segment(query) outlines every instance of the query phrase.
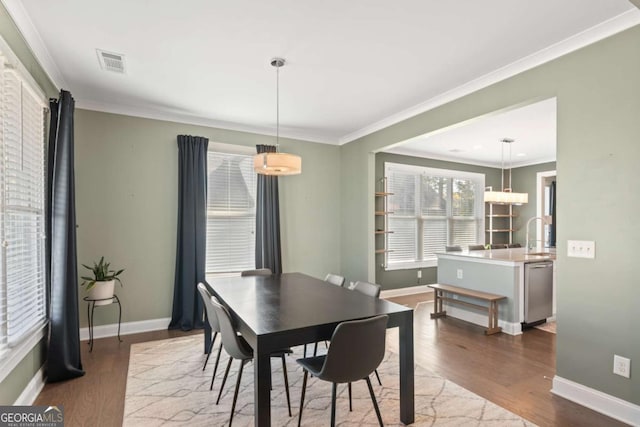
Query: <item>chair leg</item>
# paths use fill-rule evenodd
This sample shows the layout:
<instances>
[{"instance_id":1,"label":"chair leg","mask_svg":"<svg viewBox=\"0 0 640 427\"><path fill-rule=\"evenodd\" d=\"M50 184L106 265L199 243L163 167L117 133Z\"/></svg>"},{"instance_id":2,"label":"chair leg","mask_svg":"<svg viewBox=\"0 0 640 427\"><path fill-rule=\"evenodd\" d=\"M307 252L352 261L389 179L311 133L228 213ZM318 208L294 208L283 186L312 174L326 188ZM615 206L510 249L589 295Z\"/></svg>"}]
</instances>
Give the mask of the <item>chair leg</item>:
<instances>
[{"instance_id":1,"label":"chair leg","mask_svg":"<svg viewBox=\"0 0 640 427\"><path fill-rule=\"evenodd\" d=\"M203 370L204 371L206 367L210 356L217 336L217 332L215 332L212 340L209 347L206 358L204 363Z\"/></svg>"},{"instance_id":2,"label":"chair leg","mask_svg":"<svg viewBox=\"0 0 640 427\"><path fill-rule=\"evenodd\" d=\"M245 360L241 360L241 365L238 374L234 395L229 423L229 427L231 427L236 405L237 399L238 394L241 381L242 374L244 365L246 361Z\"/></svg>"},{"instance_id":3,"label":"chair leg","mask_svg":"<svg viewBox=\"0 0 640 427\"><path fill-rule=\"evenodd\" d=\"M351 383L348 383L348 387L349 403L349 411L352 412L352 388Z\"/></svg>"},{"instance_id":4,"label":"chair leg","mask_svg":"<svg viewBox=\"0 0 640 427\"><path fill-rule=\"evenodd\" d=\"M293 416L292 415L291 410L290 397L289 390L288 377L285 358L284 354L283 353L282 358L283 372L285 388L286 395L288 407L289 417Z\"/></svg>"},{"instance_id":5,"label":"chair leg","mask_svg":"<svg viewBox=\"0 0 640 427\"><path fill-rule=\"evenodd\" d=\"M210 391L211 391L213 386L214 380L215 379L219 363L221 353L222 349L222 344L220 344L216 359L214 367L214 371L212 377L212 379L210 387Z\"/></svg>"},{"instance_id":6,"label":"chair leg","mask_svg":"<svg viewBox=\"0 0 640 427\"><path fill-rule=\"evenodd\" d=\"M220 388L219 394L216 401L216 405L219 404L219 403L224 386L226 382L227 377L230 369L233 358L229 356L229 360L225 371L222 384Z\"/></svg>"},{"instance_id":7,"label":"chair leg","mask_svg":"<svg viewBox=\"0 0 640 427\"><path fill-rule=\"evenodd\" d=\"M383 427L383 423L378 405L376 399L369 377L367 375L366 380L369 391L374 407L378 420L380 426Z\"/></svg>"},{"instance_id":8,"label":"chair leg","mask_svg":"<svg viewBox=\"0 0 640 427\"><path fill-rule=\"evenodd\" d=\"M332 383L332 392L331 413L331 427L335 427L336 411L336 401L337 387L337 383Z\"/></svg>"},{"instance_id":9,"label":"chair leg","mask_svg":"<svg viewBox=\"0 0 640 427\"><path fill-rule=\"evenodd\" d=\"M378 373L377 369L375 370L374 370L377 380L380 386L382 386L382 385L379 374Z\"/></svg>"},{"instance_id":10,"label":"chair leg","mask_svg":"<svg viewBox=\"0 0 640 427\"><path fill-rule=\"evenodd\" d=\"M299 416L298 423L298 427L300 427L301 423L301 419L303 410L305 394L308 375L308 371L304 370L303 382L302 387L300 402Z\"/></svg>"}]
</instances>

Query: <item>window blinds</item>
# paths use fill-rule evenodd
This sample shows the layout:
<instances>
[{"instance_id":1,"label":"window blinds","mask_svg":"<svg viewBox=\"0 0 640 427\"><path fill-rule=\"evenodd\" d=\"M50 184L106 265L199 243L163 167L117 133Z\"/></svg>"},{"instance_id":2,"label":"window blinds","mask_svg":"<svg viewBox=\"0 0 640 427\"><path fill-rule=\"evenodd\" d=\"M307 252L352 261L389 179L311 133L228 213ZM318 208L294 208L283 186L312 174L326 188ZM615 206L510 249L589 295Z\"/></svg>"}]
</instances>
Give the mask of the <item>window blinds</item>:
<instances>
[{"instance_id":1,"label":"window blinds","mask_svg":"<svg viewBox=\"0 0 640 427\"><path fill-rule=\"evenodd\" d=\"M418 267L435 265L437 259L436 253L445 251L446 245L457 245L464 246L483 242L483 217L482 194L485 176L461 171L437 169L390 163L385 163L385 175L387 179L387 191L393 193L388 200L390 213L387 219L387 229L393 233L387 234L387 265L389 269Z\"/></svg>"},{"instance_id":2,"label":"window blinds","mask_svg":"<svg viewBox=\"0 0 640 427\"><path fill-rule=\"evenodd\" d=\"M209 151L208 158L207 227L206 273L218 273L237 272L255 268L255 260L256 190L257 182L256 175L253 169L253 160L252 156Z\"/></svg>"},{"instance_id":3,"label":"window blinds","mask_svg":"<svg viewBox=\"0 0 640 427\"><path fill-rule=\"evenodd\" d=\"M12 67L6 65L6 59L0 57L0 254L0 358L29 335L34 329L44 323L46 314L44 252L45 233L44 214L45 175L44 110L42 101Z\"/></svg>"}]
</instances>

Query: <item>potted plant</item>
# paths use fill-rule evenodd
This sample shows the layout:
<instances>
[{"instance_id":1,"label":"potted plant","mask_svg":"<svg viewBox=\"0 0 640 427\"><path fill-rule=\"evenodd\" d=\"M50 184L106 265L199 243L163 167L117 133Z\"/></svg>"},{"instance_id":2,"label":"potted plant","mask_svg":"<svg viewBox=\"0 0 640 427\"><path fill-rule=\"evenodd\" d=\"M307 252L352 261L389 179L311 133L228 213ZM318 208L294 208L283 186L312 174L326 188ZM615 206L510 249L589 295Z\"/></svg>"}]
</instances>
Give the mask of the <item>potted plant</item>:
<instances>
[{"instance_id":1,"label":"potted plant","mask_svg":"<svg viewBox=\"0 0 640 427\"><path fill-rule=\"evenodd\" d=\"M104 257L101 257L98 263L94 262L92 268L82 263L82 265L93 273L93 277L82 276L83 281L81 287L86 285L86 289L89 299L96 300L95 305L107 305L113 302L112 298L114 294L114 287L116 280L122 287L122 282L118 276L125 270L123 269L117 271L109 269L110 263L104 261Z\"/></svg>"}]
</instances>

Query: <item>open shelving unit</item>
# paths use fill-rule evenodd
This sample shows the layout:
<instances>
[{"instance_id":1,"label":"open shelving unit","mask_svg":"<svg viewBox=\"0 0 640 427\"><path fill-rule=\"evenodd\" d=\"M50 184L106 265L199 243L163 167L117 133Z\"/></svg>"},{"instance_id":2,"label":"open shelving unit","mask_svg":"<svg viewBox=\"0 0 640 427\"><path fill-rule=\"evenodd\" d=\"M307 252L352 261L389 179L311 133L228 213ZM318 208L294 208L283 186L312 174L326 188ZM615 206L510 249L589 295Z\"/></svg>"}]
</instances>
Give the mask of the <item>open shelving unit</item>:
<instances>
[{"instance_id":1,"label":"open shelving unit","mask_svg":"<svg viewBox=\"0 0 640 427\"><path fill-rule=\"evenodd\" d=\"M375 254L381 254L383 255L391 251L387 249L387 240L386 236L394 232L388 230L388 223L387 219L389 214L394 214L388 208L388 201L387 197L393 195L393 193L387 191L387 180L386 177L380 179L379 184L381 187L381 191L375 191L375 214L376 218L375 225L375 235L376 239L375 244ZM383 266L386 262L381 262Z\"/></svg>"},{"instance_id":2,"label":"open shelving unit","mask_svg":"<svg viewBox=\"0 0 640 427\"><path fill-rule=\"evenodd\" d=\"M512 204L505 204L489 202L485 204L488 206L486 217L488 220L488 227L485 231L489 236L489 243L492 247L494 243L494 235L497 233L508 233L508 244L513 244L513 233L515 231L513 224L513 219L518 216L514 212Z\"/></svg>"}]
</instances>

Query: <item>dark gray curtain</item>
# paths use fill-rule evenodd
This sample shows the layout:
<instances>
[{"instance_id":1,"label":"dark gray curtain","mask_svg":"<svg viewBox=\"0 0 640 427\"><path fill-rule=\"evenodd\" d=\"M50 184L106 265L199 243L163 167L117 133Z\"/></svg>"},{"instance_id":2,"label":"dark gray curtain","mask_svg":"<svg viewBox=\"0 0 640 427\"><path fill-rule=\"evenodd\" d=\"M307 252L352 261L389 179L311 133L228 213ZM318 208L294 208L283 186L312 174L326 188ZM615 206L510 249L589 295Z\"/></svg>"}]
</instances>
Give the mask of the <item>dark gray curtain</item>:
<instances>
[{"instance_id":1,"label":"dark gray curtain","mask_svg":"<svg viewBox=\"0 0 640 427\"><path fill-rule=\"evenodd\" d=\"M257 179L256 225L256 268L269 268L274 274L278 274L282 273L280 234L279 203L278 180L277 176L270 176L258 174ZM276 152L276 147L264 145L256 145L257 153L272 152Z\"/></svg>"},{"instance_id":2,"label":"dark gray curtain","mask_svg":"<svg viewBox=\"0 0 640 427\"><path fill-rule=\"evenodd\" d=\"M48 286L49 339L47 361L47 382L53 382L71 379L84 375L80 353L77 268L76 231L74 173L74 100L69 92L62 90L59 100L50 99L50 126L48 150L47 211L46 225L47 239L46 255Z\"/></svg>"},{"instance_id":3,"label":"dark gray curtain","mask_svg":"<svg viewBox=\"0 0 640 427\"><path fill-rule=\"evenodd\" d=\"M172 318L168 329L190 330L203 327L203 305L197 291L197 283L205 280L206 240L207 163L207 150L209 142L207 138L184 135L179 135L177 139L179 155L179 192L176 259Z\"/></svg>"},{"instance_id":4,"label":"dark gray curtain","mask_svg":"<svg viewBox=\"0 0 640 427\"><path fill-rule=\"evenodd\" d=\"M550 188L550 210L552 219L552 223L550 227L550 231L549 242L550 247L556 247L556 181L552 181Z\"/></svg>"}]
</instances>

